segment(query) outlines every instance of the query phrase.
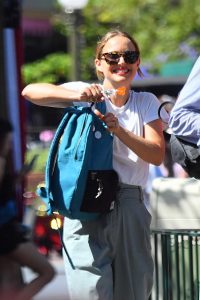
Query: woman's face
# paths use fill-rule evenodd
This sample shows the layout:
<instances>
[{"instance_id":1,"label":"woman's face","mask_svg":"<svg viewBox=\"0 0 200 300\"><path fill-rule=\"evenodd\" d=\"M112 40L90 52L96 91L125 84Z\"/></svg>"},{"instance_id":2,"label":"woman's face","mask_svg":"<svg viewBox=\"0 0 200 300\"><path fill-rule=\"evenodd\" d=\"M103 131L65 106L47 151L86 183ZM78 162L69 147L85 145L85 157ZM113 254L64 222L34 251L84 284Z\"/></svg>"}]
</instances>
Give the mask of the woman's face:
<instances>
[{"instance_id":1,"label":"woman's face","mask_svg":"<svg viewBox=\"0 0 200 300\"><path fill-rule=\"evenodd\" d=\"M104 74L104 83L107 87L111 86L115 87L122 86L130 87L133 79L137 72L138 67L140 62L139 58L133 63L126 63L123 57L121 56L117 64L111 65L108 64L105 59L97 59L95 60L96 66L97 69ZM107 42L102 50L102 54L112 52L117 52L122 53L128 51L134 51L136 50L134 44L127 38L123 36L117 36L112 38Z\"/></svg>"}]
</instances>

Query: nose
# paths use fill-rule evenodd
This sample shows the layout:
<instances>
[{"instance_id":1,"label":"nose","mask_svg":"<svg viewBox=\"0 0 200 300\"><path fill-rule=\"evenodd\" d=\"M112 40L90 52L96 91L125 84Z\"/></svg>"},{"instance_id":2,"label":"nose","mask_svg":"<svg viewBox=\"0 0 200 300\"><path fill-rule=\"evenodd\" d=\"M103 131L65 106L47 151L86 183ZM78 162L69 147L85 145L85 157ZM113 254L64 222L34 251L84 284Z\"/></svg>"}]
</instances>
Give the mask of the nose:
<instances>
[{"instance_id":1,"label":"nose","mask_svg":"<svg viewBox=\"0 0 200 300\"><path fill-rule=\"evenodd\" d=\"M117 63L125 63L125 61L123 55L120 55L119 62Z\"/></svg>"}]
</instances>

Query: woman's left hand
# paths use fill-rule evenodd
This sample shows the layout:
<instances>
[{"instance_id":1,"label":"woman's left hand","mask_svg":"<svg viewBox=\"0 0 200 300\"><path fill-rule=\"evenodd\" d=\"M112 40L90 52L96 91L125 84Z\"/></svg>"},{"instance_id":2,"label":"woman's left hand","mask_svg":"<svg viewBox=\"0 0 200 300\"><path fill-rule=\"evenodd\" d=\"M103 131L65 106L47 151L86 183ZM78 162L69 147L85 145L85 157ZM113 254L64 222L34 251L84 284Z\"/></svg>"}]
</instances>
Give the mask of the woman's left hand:
<instances>
[{"instance_id":1,"label":"woman's left hand","mask_svg":"<svg viewBox=\"0 0 200 300\"><path fill-rule=\"evenodd\" d=\"M119 128L119 123L118 119L115 115L111 113L107 113L106 115L101 114L99 111L100 110L95 109L94 112L107 126L109 131L113 133L115 133Z\"/></svg>"}]
</instances>

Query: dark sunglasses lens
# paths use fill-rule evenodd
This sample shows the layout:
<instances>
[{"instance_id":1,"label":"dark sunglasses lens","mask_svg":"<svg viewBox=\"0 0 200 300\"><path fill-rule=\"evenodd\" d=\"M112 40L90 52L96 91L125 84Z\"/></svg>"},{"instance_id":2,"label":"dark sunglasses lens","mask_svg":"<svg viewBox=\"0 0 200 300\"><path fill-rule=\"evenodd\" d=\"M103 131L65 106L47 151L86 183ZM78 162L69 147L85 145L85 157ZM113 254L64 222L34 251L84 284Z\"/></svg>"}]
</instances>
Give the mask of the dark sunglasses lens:
<instances>
[{"instance_id":1,"label":"dark sunglasses lens","mask_svg":"<svg viewBox=\"0 0 200 300\"><path fill-rule=\"evenodd\" d=\"M107 63L111 65L116 64L117 64L120 58L120 55L116 53L106 53L104 56Z\"/></svg>"},{"instance_id":2,"label":"dark sunglasses lens","mask_svg":"<svg viewBox=\"0 0 200 300\"><path fill-rule=\"evenodd\" d=\"M131 64L135 63L138 59L139 58L139 54L137 52L133 51L129 51L128 53L127 51L124 55L124 58L125 62Z\"/></svg>"},{"instance_id":3,"label":"dark sunglasses lens","mask_svg":"<svg viewBox=\"0 0 200 300\"><path fill-rule=\"evenodd\" d=\"M112 52L103 54L105 60L108 64L113 65L118 64L119 61L121 56L123 56L125 62L129 64L133 64L138 60L139 56L138 52L134 51L127 51L123 53Z\"/></svg>"}]
</instances>

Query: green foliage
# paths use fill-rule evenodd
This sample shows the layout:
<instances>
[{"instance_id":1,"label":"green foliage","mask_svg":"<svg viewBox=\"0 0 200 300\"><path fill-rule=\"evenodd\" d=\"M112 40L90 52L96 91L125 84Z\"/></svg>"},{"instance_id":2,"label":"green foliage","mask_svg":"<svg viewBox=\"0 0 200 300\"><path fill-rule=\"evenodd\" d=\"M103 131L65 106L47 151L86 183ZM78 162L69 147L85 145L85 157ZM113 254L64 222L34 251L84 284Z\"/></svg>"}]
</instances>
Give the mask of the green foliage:
<instances>
[{"instance_id":1,"label":"green foliage","mask_svg":"<svg viewBox=\"0 0 200 300\"><path fill-rule=\"evenodd\" d=\"M149 66L154 73L158 73L163 63L169 61L180 59L194 58L200 50L200 4L199 0L146 0L128 0L124 1L114 0L90 0L88 5L84 10L85 24L83 30L85 34L87 48L83 57L86 70L91 66L94 50L98 36L102 36L107 31L117 27L122 30L127 31L136 39L139 44L141 51L142 64Z\"/></svg>"},{"instance_id":2,"label":"green foliage","mask_svg":"<svg viewBox=\"0 0 200 300\"><path fill-rule=\"evenodd\" d=\"M31 150L27 150L25 157L25 163L29 163L31 161L34 156L34 155L38 154L38 159L37 159L33 169L32 172L35 173L44 173L45 169L46 162L48 154L49 148L41 148L39 147Z\"/></svg>"},{"instance_id":3,"label":"green foliage","mask_svg":"<svg viewBox=\"0 0 200 300\"><path fill-rule=\"evenodd\" d=\"M69 77L69 74L71 66L71 62L70 57L68 54L64 53L54 53L48 55L42 59L39 60L32 63L26 64L22 67L22 77L25 84L27 84L37 82L47 82L52 83L64 81Z\"/></svg>"},{"instance_id":4,"label":"green foliage","mask_svg":"<svg viewBox=\"0 0 200 300\"><path fill-rule=\"evenodd\" d=\"M91 0L89 5L88 5L86 13L91 15L95 21L93 28L94 32L100 31L100 29L94 27L98 20L100 24L108 22L115 24L120 24L119 28L128 32L134 36L140 45L142 56L142 62L154 65L154 63L158 65L163 63L162 59L169 60L187 58L190 54L185 52L180 49L180 45L186 44L198 52L200 51L200 2L197 0L161 0L125 0L127 1L110 0L108 6L108 1L103 0L97 1ZM99 8L98 15L93 15L97 6Z\"/></svg>"},{"instance_id":5,"label":"green foliage","mask_svg":"<svg viewBox=\"0 0 200 300\"><path fill-rule=\"evenodd\" d=\"M79 28L80 33L83 38L81 50L81 79L93 81L96 80L94 65L95 46L99 37L103 35L109 30L116 28L129 32L137 41L141 50L141 63L151 68L152 72L158 73L163 63L174 60L192 58L200 52L200 0L194 0L128 0L124 1L116 0L90 0L88 4L82 11L84 20ZM24 66L23 71L24 83L40 81L57 82L69 79L70 70L71 66L70 61L70 56L65 54L52 54L38 62ZM69 28L62 19L57 18L55 26L61 33L69 36L70 32Z\"/></svg>"}]
</instances>

